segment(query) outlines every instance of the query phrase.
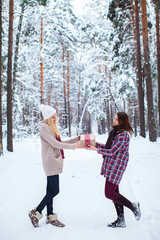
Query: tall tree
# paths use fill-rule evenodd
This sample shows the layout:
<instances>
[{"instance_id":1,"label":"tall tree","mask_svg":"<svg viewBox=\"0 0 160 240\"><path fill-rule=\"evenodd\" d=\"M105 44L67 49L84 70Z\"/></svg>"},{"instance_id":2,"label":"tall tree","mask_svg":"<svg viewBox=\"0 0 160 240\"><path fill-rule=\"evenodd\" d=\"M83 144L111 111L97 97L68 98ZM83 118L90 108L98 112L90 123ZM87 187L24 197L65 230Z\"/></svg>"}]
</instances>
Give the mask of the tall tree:
<instances>
[{"instance_id":1,"label":"tall tree","mask_svg":"<svg viewBox=\"0 0 160 240\"><path fill-rule=\"evenodd\" d=\"M43 19L41 16L41 30L40 45L40 72L41 86L41 103L44 103L44 96L43 81L43 61L42 57L43 43Z\"/></svg>"},{"instance_id":2,"label":"tall tree","mask_svg":"<svg viewBox=\"0 0 160 240\"><path fill-rule=\"evenodd\" d=\"M147 101L148 109L148 121L149 133L149 137L150 141L156 141L156 136L157 138L156 132L156 128L154 112L153 105L153 91L151 75L150 64L150 55L149 51L148 34L148 30L147 13L146 4L146 0L141 0L142 21L142 25L143 43L144 63L146 83Z\"/></svg>"},{"instance_id":3,"label":"tall tree","mask_svg":"<svg viewBox=\"0 0 160 240\"><path fill-rule=\"evenodd\" d=\"M18 32L16 36L15 49L14 58L13 73L13 91L14 93L16 82L17 67L18 65L18 56L19 48L20 38L22 26L22 22L24 14L26 0L23 0L22 4L21 5L21 11L19 19L18 28Z\"/></svg>"},{"instance_id":4,"label":"tall tree","mask_svg":"<svg viewBox=\"0 0 160 240\"><path fill-rule=\"evenodd\" d=\"M81 112L80 109L81 111L80 106L81 96L80 98L81 94L81 73L79 70L78 88L78 102L77 117L77 127L79 131L80 120L80 116ZM78 134L79 134L78 130L77 133Z\"/></svg>"},{"instance_id":5,"label":"tall tree","mask_svg":"<svg viewBox=\"0 0 160 240\"><path fill-rule=\"evenodd\" d=\"M69 59L70 53L69 55L69 50L67 50L67 96L68 110L68 123L69 135L70 138L71 134L71 119L70 104L70 70Z\"/></svg>"},{"instance_id":6,"label":"tall tree","mask_svg":"<svg viewBox=\"0 0 160 240\"><path fill-rule=\"evenodd\" d=\"M3 152L3 148L2 133L3 135L2 130L2 77L1 79L2 73L2 1L0 0L0 156Z\"/></svg>"},{"instance_id":7,"label":"tall tree","mask_svg":"<svg viewBox=\"0 0 160 240\"><path fill-rule=\"evenodd\" d=\"M64 107L63 114L64 112L63 120L63 124L64 128L67 128L67 106L66 91L66 82L65 67L65 47L63 43L62 44L62 55L63 71L63 91L64 101L64 105L63 109Z\"/></svg>"},{"instance_id":8,"label":"tall tree","mask_svg":"<svg viewBox=\"0 0 160 240\"><path fill-rule=\"evenodd\" d=\"M158 80L158 105L159 117L158 130L158 134L160 137L160 33L159 28L160 20L159 22L160 6L160 2L156 0L155 3L156 19L156 30L157 46L157 64Z\"/></svg>"},{"instance_id":9,"label":"tall tree","mask_svg":"<svg viewBox=\"0 0 160 240\"><path fill-rule=\"evenodd\" d=\"M138 103L139 109L140 127L140 135L143 137L145 137L145 126L144 109L144 93L143 84L142 73L141 56L140 36L139 27L139 15L138 0L135 0L135 24L136 42L136 62L137 72L136 70L137 77L137 81L138 95L139 105Z\"/></svg>"},{"instance_id":10,"label":"tall tree","mask_svg":"<svg viewBox=\"0 0 160 240\"><path fill-rule=\"evenodd\" d=\"M14 4L14 0L10 0L9 5L9 30L8 47L8 60L7 85L7 150L12 152L13 150L13 142L12 125L12 60L13 42L13 18L14 12L13 14Z\"/></svg>"}]
</instances>

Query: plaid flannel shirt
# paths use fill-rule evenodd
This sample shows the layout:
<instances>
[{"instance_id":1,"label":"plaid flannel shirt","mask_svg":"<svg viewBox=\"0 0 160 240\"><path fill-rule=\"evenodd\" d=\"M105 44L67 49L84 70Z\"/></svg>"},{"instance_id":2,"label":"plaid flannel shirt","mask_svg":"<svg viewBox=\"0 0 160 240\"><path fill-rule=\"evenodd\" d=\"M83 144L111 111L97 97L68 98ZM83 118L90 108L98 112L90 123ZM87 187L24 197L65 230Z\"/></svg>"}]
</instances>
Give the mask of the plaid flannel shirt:
<instances>
[{"instance_id":1,"label":"plaid flannel shirt","mask_svg":"<svg viewBox=\"0 0 160 240\"><path fill-rule=\"evenodd\" d=\"M110 149L106 149L104 148L105 146L104 144L96 143L97 152L105 156L103 162L101 170L101 175L105 175L103 176L109 179L107 180L111 182L114 184L118 185L120 182L122 178L124 172L127 166L127 165L129 158L129 144L130 138L128 133L127 132L123 132L115 136Z\"/></svg>"}]
</instances>

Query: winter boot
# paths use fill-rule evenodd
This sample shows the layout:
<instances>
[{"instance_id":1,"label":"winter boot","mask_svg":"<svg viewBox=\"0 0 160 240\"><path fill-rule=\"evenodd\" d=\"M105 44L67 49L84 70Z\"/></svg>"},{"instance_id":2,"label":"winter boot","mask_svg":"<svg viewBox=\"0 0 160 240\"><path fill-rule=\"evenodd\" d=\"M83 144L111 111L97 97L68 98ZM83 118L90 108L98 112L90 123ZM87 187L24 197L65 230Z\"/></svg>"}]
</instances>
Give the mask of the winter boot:
<instances>
[{"instance_id":1,"label":"winter boot","mask_svg":"<svg viewBox=\"0 0 160 240\"><path fill-rule=\"evenodd\" d=\"M119 204L114 202L114 205L116 209L117 215L117 220L116 220L113 222L109 224L108 223L108 227L112 227L114 228L118 227L125 228L126 226L125 220L124 217L124 209L123 205Z\"/></svg>"},{"instance_id":2,"label":"winter boot","mask_svg":"<svg viewBox=\"0 0 160 240\"><path fill-rule=\"evenodd\" d=\"M39 227L39 220L44 216L37 211L35 210L37 209L34 209L30 211L28 215L29 215L31 222L32 223L34 227Z\"/></svg>"},{"instance_id":3,"label":"winter boot","mask_svg":"<svg viewBox=\"0 0 160 240\"><path fill-rule=\"evenodd\" d=\"M139 202L134 202L132 203L133 209L134 210L132 210L134 214L137 221L139 221L141 217L140 205Z\"/></svg>"},{"instance_id":4,"label":"winter boot","mask_svg":"<svg viewBox=\"0 0 160 240\"><path fill-rule=\"evenodd\" d=\"M139 221L141 217L140 204L137 202L133 202L133 203L131 202L123 196L119 194L119 199L118 197L117 203L118 203L128 208L134 213L136 220L137 220Z\"/></svg>"},{"instance_id":5,"label":"winter boot","mask_svg":"<svg viewBox=\"0 0 160 240\"><path fill-rule=\"evenodd\" d=\"M51 214L48 216L47 217L46 223L49 224L51 224L58 227L64 227L65 225L59 221L58 222L57 215L58 214Z\"/></svg>"}]
</instances>

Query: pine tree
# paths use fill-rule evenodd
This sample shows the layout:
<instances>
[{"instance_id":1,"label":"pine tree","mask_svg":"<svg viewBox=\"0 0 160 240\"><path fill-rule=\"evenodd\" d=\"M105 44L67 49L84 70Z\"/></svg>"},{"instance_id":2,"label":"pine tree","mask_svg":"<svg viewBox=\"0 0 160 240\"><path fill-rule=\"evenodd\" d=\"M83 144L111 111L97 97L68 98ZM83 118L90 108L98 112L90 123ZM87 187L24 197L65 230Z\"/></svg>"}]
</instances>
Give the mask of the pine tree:
<instances>
[{"instance_id":1,"label":"pine tree","mask_svg":"<svg viewBox=\"0 0 160 240\"><path fill-rule=\"evenodd\" d=\"M150 141L156 141L156 128L154 112L153 105L153 91L151 75L150 66L150 56L149 51L148 34L148 30L147 17L146 0L141 0L142 19L142 25L143 43L144 62L145 75L146 79L147 98L148 110L148 119L149 133L149 137Z\"/></svg>"},{"instance_id":2,"label":"pine tree","mask_svg":"<svg viewBox=\"0 0 160 240\"><path fill-rule=\"evenodd\" d=\"M26 0L23 0L22 4L21 5L21 11L19 19L18 28L18 32L16 36L15 49L14 58L13 73L13 95L15 91L16 80L16 78L18 63L18 54L19 50L20 38L21 35L22 23L24 15Z\"/></svg>"},{"instance_id":3,"label":"pine tree","mask_svg":"<svg viewBox=\"0 0 160 240\"><path fill-rule=\"evenodd\" d=\"M139 27L139 13L138 0L135 0L135 24L136 42L136 60L137 72L136 70L137 76L137 83L138 93L139 105L138 103L139 108L140 124L140 135L143 137L145 137L145 127L144 110L144 93L143 84L142 73L141 56L140 36Z\"/></svg>"},{"instance_id":4,"label":"pine tree","mask_svg":"<svg viewBox=\"0 0 160 240\"><path fill-rule=\"evenodd\" d=\"M8 68L7 85L7 150L13 152L13 142L12 123L13 125L12 118L12 60L13 42L13 15L14 1L12 0L10 0L9 11L9 29L8 46Z\"/></svg>"},{"instance_id":5,"label":"pine tree","mask_svg":"<svg viewBox=\"0 0 160 240\"><path fill-rule=\"evenodd\" d=\"M70 60L69 62L70 58L69 50L67 50L67 99L68 115L68 133L70 138L71 136L71 116L70 101Z\"/></svg>"},{"instance_id":6,"label":"pine tree","mask_svg":"<svg viewBox=\"0 0 160 240\"><path fill-rule=\"evenodd\" d=\"M3 140L2 135L3 135L2 128L2 1L0 0L0 156L3 152L3 142L2 138Z\"/></svg>"},{"instance_id":7,"label":"pine tree","mask_svg":"<svg viewBox=\"0 0 160 240\"><path fill-rule=\"evenodd\" d=\"M159 18L160 12L160 2L156 0L153 2L155 2L155 6L156 18L156 31L157 47L157 64L158 80L158 109L159 115L158 130L158 134L160 137L160 33L159 26L160 22Z\"/></svg>"},{"instance_id":8,"label":"pine tree","mask_svg":"<svg viewBox=\"0 0 160 240\"><path fill-rule=\"evenodd\" d=\"M65 54L66 52L64 44L62 42L62 55L63 71L63 92L64 102L63 107L64 105L63 109L64 107L63 112L63 127L66 128L67 128L67 102L66 87L66 80L65 67L66 69L65 64Z\"/></svg>"},{"instance_id":9,"label":"pine tree","mask_svg":"<svg viewBox=\"0 0 160 240\"><path fill-rule=\"evenodd\" d=\"M43 19L41 16L41 33L40 37L41 35L40 40L40 75L41 89L41 103L43 104L45 102L44 97L44 93L43 80L44 82L43 75L43 59L41 55L42 55L43 43Z\"/></svg>"}]
</instances>

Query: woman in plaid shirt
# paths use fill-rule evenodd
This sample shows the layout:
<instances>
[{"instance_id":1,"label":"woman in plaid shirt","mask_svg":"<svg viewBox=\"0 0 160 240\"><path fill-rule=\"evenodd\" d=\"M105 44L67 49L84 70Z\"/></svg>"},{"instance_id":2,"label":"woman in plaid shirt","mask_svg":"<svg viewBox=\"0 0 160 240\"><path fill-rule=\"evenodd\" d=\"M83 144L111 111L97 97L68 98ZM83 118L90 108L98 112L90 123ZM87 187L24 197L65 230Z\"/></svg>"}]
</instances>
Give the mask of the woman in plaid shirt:
<instances>
[{"instance_id":1,"label":"woman in plaid shirt","mask_svg":"<svg viewBox=\"0 0 160 240\"><path fill-rule=\"evenodd\" d=\"M129 159L129 144L130 138L129 134L133 134L133 130L129 122L128 115L124 112L118 112L115 116L113 123L113 127L105 144L96 143L96 146L90 146L85 149L94 150L98 153L103 155L103 162L102 166L101 173L106 178L105 189L105 194L106 198L110 199L113 201L117 214L117 220L107 225L110 227L126 227L124 216L124 206L130 209L134 213L136 220L140 220L141 214L140 210L140 206L138 202L131 202L119 193L119 184L121 180Z\"/></svg>"}]
</instances>

